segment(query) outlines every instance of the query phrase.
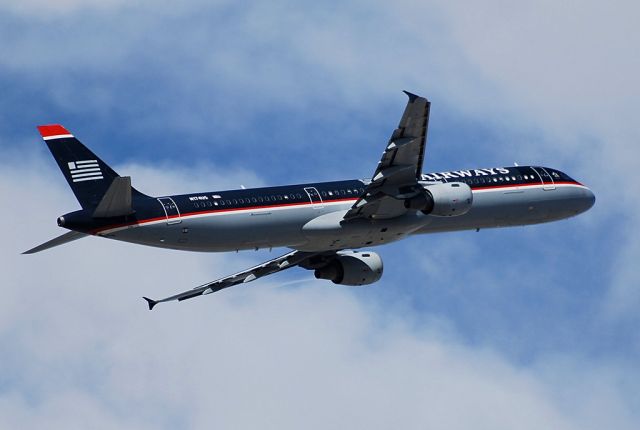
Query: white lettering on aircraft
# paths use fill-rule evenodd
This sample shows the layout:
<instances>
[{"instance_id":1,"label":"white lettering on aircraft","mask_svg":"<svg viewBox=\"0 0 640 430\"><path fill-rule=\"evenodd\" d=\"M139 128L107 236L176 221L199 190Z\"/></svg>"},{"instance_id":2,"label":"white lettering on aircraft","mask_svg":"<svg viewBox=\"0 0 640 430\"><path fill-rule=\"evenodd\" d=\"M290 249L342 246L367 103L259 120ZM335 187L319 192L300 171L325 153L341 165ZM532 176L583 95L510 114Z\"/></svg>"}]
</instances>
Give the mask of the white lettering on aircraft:
<instances>
[{"instance_id":1,"label":"white lettering on aircraft","mask_svg":"<svg viewBox=\"0 0 640 430\"><path fill-rule=\"evenodd\" d=\"M503 174L509 174L510 170L506 168L489 168L485 169L463 170L456 171L442 172L426 174L422 174L422 180L436 181L444 179L449 179L469 177L485 176Z\"/></svg>"}]
</instances>

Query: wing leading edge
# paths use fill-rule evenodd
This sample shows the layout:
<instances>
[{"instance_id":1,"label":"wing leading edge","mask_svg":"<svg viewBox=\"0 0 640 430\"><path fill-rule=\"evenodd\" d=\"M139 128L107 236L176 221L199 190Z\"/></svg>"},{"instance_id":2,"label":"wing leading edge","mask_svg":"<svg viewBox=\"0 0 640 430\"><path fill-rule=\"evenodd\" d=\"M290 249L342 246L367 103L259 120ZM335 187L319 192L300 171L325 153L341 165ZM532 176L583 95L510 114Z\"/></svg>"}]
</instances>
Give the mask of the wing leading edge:
<instances>
[{"instance_id":1,"label":"wing leading edge","mask_svg":"<svg viewBox=\"0 0 640 430\"><path fill-rule=\"evenodd\" d=\"M422 170L425 150L430 108L430 103L427 99L405 91L409 98L407 105L398 126L393 132L386 148L371 180L364 193L355 203L345 216L345 220L357 218L375 218L380 219L398 217L406 212L403 200L414 196L418 191L418 184Z\"/></svg>"}]
</instances>

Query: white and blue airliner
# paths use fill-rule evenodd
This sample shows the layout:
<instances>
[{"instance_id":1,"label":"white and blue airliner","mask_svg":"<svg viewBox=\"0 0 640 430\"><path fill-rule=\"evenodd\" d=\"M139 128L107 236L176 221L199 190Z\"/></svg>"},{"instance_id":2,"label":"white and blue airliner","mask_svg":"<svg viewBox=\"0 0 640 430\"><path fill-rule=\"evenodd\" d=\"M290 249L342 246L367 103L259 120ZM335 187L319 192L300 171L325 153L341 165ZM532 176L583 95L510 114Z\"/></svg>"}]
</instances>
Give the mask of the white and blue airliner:
<instances>
[{"instance_id":1,"label":"white and blue airliner","mask_svg":"<svg viewBox=\"0 0 640 430\"><path fill-rule=\"evenodd\" d=\"M207 294L297 266L313 271L317 278L329 280L336 284L357 286L374 283L382 277L383 265L380 255L365 249L421 234L535 224L564 219L585 212L593 206L595 198L590 189L557 169L539 166L522 166L472 169L422 174L430 107L428 99L407 93L409 100L398 126L394 131L371 178L247 189L225 190L153 197L143 194L131 186L131 178L120 176L61 125L45 125L38 128L82 208L59 217L58 225L70 231L24 253L31 254L90 235L150 246L188 251L219 252L282 247L290 250L285 254L256 266L160 300L145 298L151 310L157 303L175 300L183 300Z\"/></svg>"}]
</instances>

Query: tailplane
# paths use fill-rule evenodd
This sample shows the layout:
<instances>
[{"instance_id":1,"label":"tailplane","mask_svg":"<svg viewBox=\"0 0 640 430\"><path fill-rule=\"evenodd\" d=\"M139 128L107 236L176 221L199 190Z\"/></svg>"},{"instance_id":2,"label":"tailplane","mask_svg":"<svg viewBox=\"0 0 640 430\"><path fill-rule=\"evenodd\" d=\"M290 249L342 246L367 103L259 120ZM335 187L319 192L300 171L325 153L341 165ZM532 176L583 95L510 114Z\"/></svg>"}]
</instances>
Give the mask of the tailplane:
<instances>
[{"instance_id":1,"label":"tailplane","mask_svg":"<svg viewBox=\"0 0 640 430\"><path fill-rule=\"evenodd\" d=\"M55 247L61 245L80 239L89 235L82 233L74 231L70 231L55 238L22 253L23 254L32 254Z\"/></svg>"}]
</instances>

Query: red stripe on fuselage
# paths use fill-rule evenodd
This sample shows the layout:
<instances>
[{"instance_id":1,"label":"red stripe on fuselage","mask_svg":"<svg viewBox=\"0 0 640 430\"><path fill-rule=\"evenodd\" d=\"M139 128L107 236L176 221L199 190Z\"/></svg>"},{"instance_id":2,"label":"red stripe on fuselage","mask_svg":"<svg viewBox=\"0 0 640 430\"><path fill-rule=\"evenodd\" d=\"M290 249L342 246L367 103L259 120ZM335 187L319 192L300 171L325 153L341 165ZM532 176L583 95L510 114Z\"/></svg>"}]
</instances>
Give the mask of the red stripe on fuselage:
<instances>
[{"instance_id":1,"label":"red stripe on fuselage","mask_svg":"<svg viewBox=\"0 0 640 430\"><path fill-rule=\"evenodd\" d=\"M507 188L525 187L532 186L543 186L566 185L574 185L585 186L577 181L556 181L554 182L548 182L544 183L540 182L536 183L516 184L499 184L487 186L471 186L472 190L500 189Z\"/></svg>"},{"instance_id":2,"label":"red stripe on fuselage","mask_svg":"<svg viewBox=\"0 0 640 430\"><path fill-rule=\"evenodd\" d=\"M318 205L326 203L343 202L355 201L359 198L345 198L347 199L327 200L320 202L306 202L288 203L273 205L268 205L245 207L223 208L209 209L211 210L186 212L179 215L175 215L156 217L133 222L113 225L92 230L90 234L96 234L108 230L135 225L141 225L162 220L168 220L199 215L203 215L215 213L225 213L263 209L288 207L314 205ZM545 183L513 184L494 185L481 187L480 186L470 187L475 191L500 189L522 187L528 187L546 185L550 186L555 185L575 185L584 186L576 181L558 181L553 183Z\"/></svg>"},{"instance_id":3,"label":"red stripe on fuselage","mask_svg":"<svg viewBox=\"0 0 640 430\"><path fill-rule=\"evenodd\" d=\"M162 220L167 220L216 213L224 213L255 210L262 209L289 207L297 206L320 205L328 203L356 201L358 198L347 198L345 199L327 200L320 202L306 202L288 203L273 205L268 205L244 207L225 208L223 210L219 208L201 211L195 211L182 213L179 215L164 216L152 218L104 227L91 231L91 234L96 234L103 231L134 225L140 225Z\"/></svg>"}]
</instances>

